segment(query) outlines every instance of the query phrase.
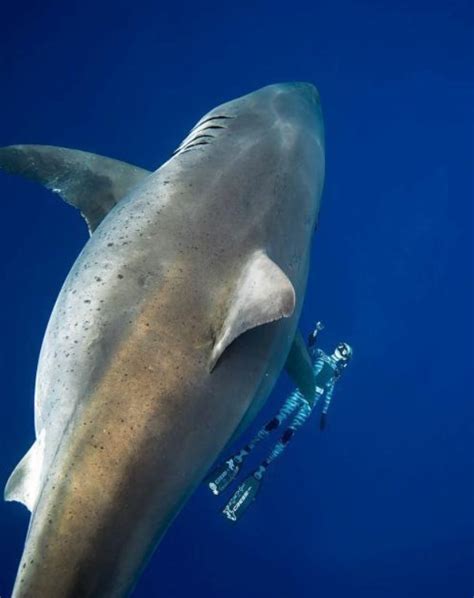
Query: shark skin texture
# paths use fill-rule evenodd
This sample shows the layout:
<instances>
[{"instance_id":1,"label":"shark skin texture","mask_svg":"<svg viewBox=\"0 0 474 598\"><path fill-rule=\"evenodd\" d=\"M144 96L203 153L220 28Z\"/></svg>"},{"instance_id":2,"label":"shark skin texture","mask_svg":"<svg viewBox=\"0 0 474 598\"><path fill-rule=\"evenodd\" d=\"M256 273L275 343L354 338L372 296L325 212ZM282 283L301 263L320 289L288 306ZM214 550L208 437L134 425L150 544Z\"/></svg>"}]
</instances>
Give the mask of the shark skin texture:
<instances>
[{"instance_id":1,"label":"shark skin texture","mask_svg":"<svg viewBox=\"0 0 474 598\"><path fill-rule=\"evenodd\" d=\"M84 152L46 146L12 146L0 149L0 169L41 182L82 212L92 234L66 278L51 315L40 353L35 392L35 427L37 440L10 476L4 498L24 503L32 514L13 592L13 598L118 597L130 595L135 583L167 528L232 437L242 431L259 412L283 368L295 337L306 286L312 236L317 221L324 178L324 130L319 96L315 87L306 83L273 84L217 107L199 121L170 159L154 172ZM298 378L298 361L306 387L312 388L302 342L292 354L291 372Z\"/></svg>"}]
</instances>

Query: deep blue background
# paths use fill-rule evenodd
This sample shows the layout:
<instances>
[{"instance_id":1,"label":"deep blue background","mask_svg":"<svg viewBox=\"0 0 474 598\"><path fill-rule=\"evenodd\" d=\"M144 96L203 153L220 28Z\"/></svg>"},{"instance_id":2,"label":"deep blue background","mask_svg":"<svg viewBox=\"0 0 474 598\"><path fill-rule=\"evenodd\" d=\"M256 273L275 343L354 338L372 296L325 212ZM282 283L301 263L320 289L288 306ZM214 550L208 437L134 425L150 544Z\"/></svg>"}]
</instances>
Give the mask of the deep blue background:
<instances>
[{"instance_id":1,"label":"deep blue background","mask_svg":"<svg viewBox=\"0 0 474 598\"><path fill-rule=\"evenodd\" d=\"M358 598L463 598L473 595L474 531L473 516L472 253L473 17L471 1L374 1L204 3L136 2L46 2L3 3L0 19L0 143L45 143L84 149L152 168L163 162L202 113L222 102L272 82L303 79L316 83L322 95L327 137L327 177L319 230L315 238L312 270L302 324L305 333L316 318L327 322L321 343L328 348L343 337L353 343L356 357L336 393L326 432L320 434L315 416L269 476L255 505L238 527L232 527L218 514L221 503L201 488L175 522L138 585L135 596L281 597ZM33 440L33 387L37 356L49 314L64 277L88 236L77 213L44 190L22 180L0 175L2 230L0 237L1 317L0 485ZM27 511L19 505L0 504L0 596L9 596L27 527ZM261 418L275 410L291 386L283 376Z\"/></svg>"}]
</instances>

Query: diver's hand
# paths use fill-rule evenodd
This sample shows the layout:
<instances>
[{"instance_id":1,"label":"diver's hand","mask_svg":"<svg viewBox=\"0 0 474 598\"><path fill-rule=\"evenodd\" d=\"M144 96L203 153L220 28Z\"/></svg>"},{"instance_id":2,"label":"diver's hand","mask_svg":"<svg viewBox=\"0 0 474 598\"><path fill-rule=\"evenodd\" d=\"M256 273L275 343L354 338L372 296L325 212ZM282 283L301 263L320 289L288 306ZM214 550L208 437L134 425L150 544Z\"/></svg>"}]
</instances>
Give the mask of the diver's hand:
<instances>
[{"instance_id":1,"label":"diver's hand","mask_svg":"<svg viewBox=\"0 0 474 598\"><path fill-rule=\"evenodd\" d=\"M319 332L323 330L324 328L324 324L320 321L319 320L316 324L314 329L310 334L308 338L308 344L309 348L314 346L316 342L316 338Z\"/></svg>"}]
</instances>

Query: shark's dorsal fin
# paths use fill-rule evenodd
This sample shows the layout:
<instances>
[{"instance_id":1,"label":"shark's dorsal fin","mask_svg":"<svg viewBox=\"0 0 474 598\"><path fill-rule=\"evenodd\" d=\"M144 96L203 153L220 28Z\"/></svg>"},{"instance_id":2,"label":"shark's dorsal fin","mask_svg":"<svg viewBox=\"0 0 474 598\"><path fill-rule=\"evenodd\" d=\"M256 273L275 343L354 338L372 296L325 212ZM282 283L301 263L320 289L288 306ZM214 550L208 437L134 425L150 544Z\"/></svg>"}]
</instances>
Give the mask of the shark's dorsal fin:
<instances>
[{"instance_id":1,"label":"shark's dorsal fin","mask_svg":"<svg viewBox=\"0 0 474 598\"><path fill-rule=\"evenodd\" d=\"M299 329L296 334L286 361L285 369L297 387L309 402L313 405L315 398L315 389L316 385L313 364L305 342Z\"/></svg>"},{"instance_id":2,"label":"shark's dorsal fin","mask_svg":"<svg viewBox=\"0 0 474 598\"><path fill-rule=\"evenodd\" d=\"M14 501L22 503L32 512L38 498L41 488L42 470L44 458L45 438L45 430L43 429L37 439L15 468L9 478L4 491L4 497L6 501Z\"/></svg>"},{"instance_id":3,"label":"shark's dorsal fin","mask_svg":"<svg viewBox=\"0 0 474 598\"><path fill-rule=\"evenodd\" d=\"M120 161L86 152L59 147L35 145L16 145L0 148L0 168L11 174L22 175L27 178L40 183L61 196L66 202L79 209L86 220L90 233L94 231L108 212L126 195L128 191L140 182L150 173L143 169Z\"/></svg>"},{"instance_id":4,"label":"shark's dorsal fin","mask_svg":"<svg viewBox=\"0 0 474 598\"><path fill-rule=\"evenodd\" d=\"M210 370L212 370L225 349L241 334L250 329L282 318L291 316L294 310L296 298L293 286L289 279L276 263L271 260L264 251L259 250L252 254L245 265L229 300L223 325L217 333L209 364Z\"/></svg>"}]
</instances>

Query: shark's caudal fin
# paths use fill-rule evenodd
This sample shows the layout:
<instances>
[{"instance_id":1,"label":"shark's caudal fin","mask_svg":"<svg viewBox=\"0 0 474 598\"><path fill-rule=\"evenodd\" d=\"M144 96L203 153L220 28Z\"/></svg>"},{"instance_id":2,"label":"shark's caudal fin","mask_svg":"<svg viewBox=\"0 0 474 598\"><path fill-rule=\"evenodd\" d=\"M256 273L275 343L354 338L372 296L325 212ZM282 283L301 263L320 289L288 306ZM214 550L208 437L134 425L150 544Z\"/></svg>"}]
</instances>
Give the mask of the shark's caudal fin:
<instances>
[{"instance_id":1,"label":"shark's caudal fin","mask_svg":"<svg viewBox=\"0 0 474 598\"><path fill-rule=\"evenodd\" d=\"M264 251L259 250L252 255L244 267L228 304L224 321L216 337L209 364L210 371L212 370L225 349L241 334L253 328L279 319L283 317L290 317L294 311L296 299L293 286L288 278L278 265L269 258Z\"/></svg>"},{"instance_id":2,"label":"shark's caudal fin","mask_svg":"<svg viewBox=\"0 0 474 598\"><path fill-rule=\"evenodd\" d=\"M16 501L22 503L32 512L40 492L42 475L42 468L44 456L45 438L45 432L44 428L38 438L13 471L8 480L4 492L4 497L6 501Z\"/></svg>"},{"instance_id":3,"label":"shark's caudal fin","mask_svg":"<svg viewBox=\"0 0 474 598\"><path fill-rule=\"evenodd\" d=\"M40 183L61 196L66 202L79 209L86 220L90 233L94 231L108 212L126 195L128 191L140 182L150 173L146 170L117 160L81 151L58 147L35 145L16 145L0 148L0 168L11 174L22 175L27 178Z\"/></svg>"}]
</instances>

